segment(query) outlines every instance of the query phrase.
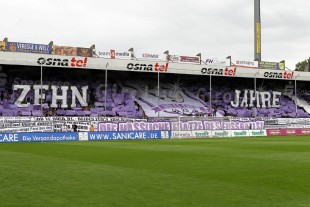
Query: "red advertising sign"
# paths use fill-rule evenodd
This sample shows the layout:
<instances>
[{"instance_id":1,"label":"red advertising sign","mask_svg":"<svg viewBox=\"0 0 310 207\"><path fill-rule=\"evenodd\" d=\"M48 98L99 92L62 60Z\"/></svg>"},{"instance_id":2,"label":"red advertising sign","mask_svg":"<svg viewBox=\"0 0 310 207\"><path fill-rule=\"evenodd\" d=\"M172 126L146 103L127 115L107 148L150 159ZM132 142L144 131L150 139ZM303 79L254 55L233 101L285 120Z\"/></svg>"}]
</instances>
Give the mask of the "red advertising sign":
<instances>
[{"instance_id":1,"label":"red advertising sign","mask_svg":"<svg viewBox=\"0 0 310 207\"><path fill-rule=\"evenodd\" d=\"M300 132L298 133L301 135L310 135L310 129L299 129Z\"/></svg>"},{"instance_id":2,"label":"red advertising sign","mask_svg":"<svg viewBox=\"0 0 310 207\"><path fill-rule=\"evenodd\" d=\"M184 56L180 56L180 62L196 63L200 63L200 61L199 57L194 57Z\"/></svg>"},{"instance_id":3,"label":"red advertising sign","mask_svg":"<svg viewBox=\"0 0 310 207\"><path fill-rule=\"evenodd\" d=\"M193 57L187 56L180 56L174 55L170 55L169 54L168 59L173 62L188 63L198 63L199 65L200 61L200 58L197 56Z\"/></svg>"},{"instance_id":4,"label":"red advertising sign","mask_svg":"<svg viewBox=\"0 0 310 207\"><path fill-rule=\"evenodd\" d=\"M285 135L285 130L283 129L269 129L265 130L267 131L267 136L285 136L286 134Z\"/></svg>"},{"instance_id":5,"label":"red advertising sign","mask_svg":"<svg viewBox=\"0 0 310 207\"><path fill-rule=\"evenodd\" d=\"M305 128L293 129L288 128L286 129L269 129L265 130L267 131L267 136L295 136L306 135L310 135L310 130L309 128Z\"/></svg>"},{"instance_id":6,"label":"red advertising sign","mask_svg":"<svg viewBox=\"0 0 310 207\"><path fill-rule=\"evenodd\" d=\"M111 59L115 59L116 53L115 55L115 50L110 49L112 50L110 50L111 55Z\"/></svg>"}]
</instances>

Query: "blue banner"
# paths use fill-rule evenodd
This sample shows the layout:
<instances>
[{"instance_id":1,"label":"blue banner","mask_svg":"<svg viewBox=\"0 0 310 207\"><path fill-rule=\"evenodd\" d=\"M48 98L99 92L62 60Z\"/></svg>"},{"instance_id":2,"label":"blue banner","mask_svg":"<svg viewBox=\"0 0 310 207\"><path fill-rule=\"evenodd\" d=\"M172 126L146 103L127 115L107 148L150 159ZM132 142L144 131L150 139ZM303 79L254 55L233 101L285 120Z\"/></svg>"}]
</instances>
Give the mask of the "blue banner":
<instances>
[{"instance_id":1,"label":"blue banner","mask_svg":"<svg viewBox=\"0 0 310 207\"><path fill-rule=\"evenodd\" d=\"M108 140L121 140L140 139L156 139L169 138L169 131L124 131L122 132L89 132L88 135L88 139L89 141Z\"/></svg>"},{"instance_id":2,"label":"blue banner","mask_svg":"<svg viewBox=\"0 0 310 207\"><path fill-rule=\"evenodd\" d=\"M78 133L72 132L59 132L54 133L42 132L43 133L40 132L36 133L20 133L20 141L23 142L52 142L71 141L77 141L79 140Z\"/></svg>"},{"instance_id":3,"label":"blue banner","mask_svg":"<svg viewBox=\"0 0 310 207\"><path fill-rule=\"evenodd\" d=\"M20 140L19 133L0 133L0 143L5 142L19 142Z\"/></svg>"},{"instance_id":4,"label":"blue banner","mask_svg":"<svg viewBox=\"0 0 310 207\"><path fill-rule=\"evenodd\" d=\"M12 52L17 52L34 53L47 54L51 54L52 52L52 48L50 45L40 44L25 43L15 42L7 42L6 50Z\"/></svg>"}]
</instances>

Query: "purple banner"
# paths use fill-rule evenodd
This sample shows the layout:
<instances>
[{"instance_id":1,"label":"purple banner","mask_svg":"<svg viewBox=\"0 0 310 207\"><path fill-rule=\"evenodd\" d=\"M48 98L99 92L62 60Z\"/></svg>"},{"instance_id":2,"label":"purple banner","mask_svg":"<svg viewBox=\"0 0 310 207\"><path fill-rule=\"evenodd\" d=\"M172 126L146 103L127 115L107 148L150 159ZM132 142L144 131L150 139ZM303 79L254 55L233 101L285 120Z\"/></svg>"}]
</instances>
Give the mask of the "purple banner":
<instances>
[{"instance_id":1,"label":"purple banner","mask_svg":"<svg viewBox=\"0 0 310 207\"><path fill-rule=\"evenodd\" d=\"M264 121L192 121L170 122L165 122L161 121L157 122L150 122L138 121L136 122L120 122L122 123L105 122L99 123L98 131L151 131L158 130L165 131L172 130L174 131L179 130L183 131L200 130L229 130L229 129L233 130L264 129Z\"/></svg>"}]
</instances>

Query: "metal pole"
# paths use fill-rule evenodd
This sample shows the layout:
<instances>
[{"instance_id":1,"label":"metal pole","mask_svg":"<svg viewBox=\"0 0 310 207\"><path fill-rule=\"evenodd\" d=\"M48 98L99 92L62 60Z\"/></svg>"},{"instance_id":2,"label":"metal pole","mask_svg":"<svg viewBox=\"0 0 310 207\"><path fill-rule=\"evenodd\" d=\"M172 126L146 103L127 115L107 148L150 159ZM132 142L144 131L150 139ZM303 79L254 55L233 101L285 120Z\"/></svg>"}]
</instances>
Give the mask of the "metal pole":
<instances>
[{"instance_id":1,"label":"metal pole","mask_svg":"<svg viewBox=\"0 0 310 207\"><path fill-rule=\"evenodd\" d=\"M107 117L106 111L107 101L107 71L108 63L106 64L105 77L105 117Z\"/></svg>"},{"instance_id":2,"label":"metal pole","mask_svg":"<svg viewBox=\"0 0 310 207\"><path fill-rule=\"evenodd\" d=\"M179 134L178 138L180 139L181 137L181 133L180 135L181 128L180 130L181 126L180 119L180 114L178 117L178 133L179 131L178 136Z\"/></svg>"},{"instance_id":3,"label":"metal pole","mask_svg":"<svg viewBox=\"0 0 310 207\"><path fill-rule=\"evenodd\" d=\"M254 60L261 61L261 25L260 8L260 0L254 0Z\"/></svg>"},{"instance_id":4,"label":"metal pole","mask_svg":"<svg viewBox=\"0 0 310 207\"><path fill-rule=\"evenodd\" d=\"M211 98L212 94L212 78L211 77L212 77L210 73L210 88L209 100L210 104L209 102L210 106L210 112L212 113L212 96ZM212 114L210 115L212 116Z\"/></svg>"},{"instance_id":5,"label":"metal pole","mask_svg":"<svg viewBox=\"0 0 310 207\"><path fill-rule=\"evenodd\" d=\"M41 87L41 101L40 99L41 110L43 113L43 107L42 109L43 104L43 100L42 99L43 99L43 95L42 91L43 87L43 67L41 64L41 82L40 80Z\"/></svg>"},{"instance_id":6,"label":"metal pole","mask_svg":"<svg viewBox=\"0 0 310 207\"><path fill-rule=\"evenodd\" d=\"M15 98L15 97L14 84L13 86L12 84L12 90L13 94L11 98L12 103L14 104Z\"/></svg>"},{"instance_id":7,"label":"metal pole","mask_svg":"<svg viewBox=\"0 0 310 207\"><path fill-rule=\"evenodd\" d=\"M160 117L160 113L159 109L160 105L159 106L160 94L159 96L160 90L160 80L159 69L158 71L158 92L157 90L158 96L158 101L157 106L158 104L158 117Z\"/></svg>"},{"instance_id":8,"label":"metal pole","mask_svg":"<svg viewBox=\"0 0 310 207\"><path fill-rule=\"evenodd\" d=\"M256 105L254 106L255 108L254 113L255 111L254 118L256 118L257 114L257 109L256 109L258 99L257 101L256 89L257 91L256 86L256 76L255 74L254 81L254 89L255 103Z\"/></svg>"},{"instance_id":9,"label":"metal pole","mask_svg":"<svg viewBox=\"0 0 310 207\"><path fill-rule=\"evenodd\" d=\"M256 77L259 73L258 71L254 76L254 92L255 102L255 106L252 106L255 108L254 113L255 111L254 118L256 118L257 114L257 104L258 100L257 93L257 88Z\"/></svg>"},{"instance_id":10,"label":"metal pole","mask_svg":"<svg viewBox=\"0 0 310 207\"><path fill-rule=\"evenodd\" d=\"M298 77L295 77L295 110L296 114L295 117L297 117L297 109L298 111L297 106L297 82L296 78Z\"/></svg>"}]
</instances>

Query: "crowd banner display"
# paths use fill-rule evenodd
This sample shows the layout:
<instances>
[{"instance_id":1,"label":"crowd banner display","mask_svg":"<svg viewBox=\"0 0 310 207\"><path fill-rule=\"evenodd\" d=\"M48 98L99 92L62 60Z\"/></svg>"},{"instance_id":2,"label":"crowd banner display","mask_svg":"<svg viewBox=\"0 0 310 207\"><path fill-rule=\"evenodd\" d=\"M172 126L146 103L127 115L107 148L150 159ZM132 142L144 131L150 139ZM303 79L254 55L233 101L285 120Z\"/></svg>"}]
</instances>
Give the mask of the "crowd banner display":
<instances>
[{"instance_id":1,"label":"crowd banner display","mask_svg":"<svg viewBox=\"0 0 310 207\"><path fill-rule=\"evenodd\" d=\"M53 45L53 55L68 56L75 56L79 55L77 53L77 49L78 51L77 47L63 46L61 46Z\"/></svg>"},{"instance_id":2,"label":"crowd banner display","mask_svg":"<svg viewBox=\"0 0 310 207\"><path fill-rule=\"evenodd\" d=\"M6 45L6 51L13 52L33 53L46 54L50 54L52 53L52 49L50 45L42 44L25 43L17 42L7 42Z\"/></svg>"},{"instance_id":3,"label":"crowd banner display","mask_svg":"<svg viewBox=\"0 0 310 207\"><path fill-rule=\"evenodd\" d=\"M0 117L0 133L3 132L9 133L10 132L73 132L73 125L77 125L77 130L80 132L98 131L98 124L101 122L108 122L115 123L113 122L140 121L146 121L143 119L117 118L96 117Z\"/></svg>"},{"instance_id":4,"label":"crowd banner display","mask_svg":"<svg viewBox=\"0 0 310 207\"><path fill-rule=\"evenodd\" d=\"M0 51L6 51L6 42L4 41L0 41Z\"/></svg>"},{"instance_id":5,"label":"crowd banner display","mask_svg":"<svg viewBox=\"0 0 310 207\"><path fill-rule=\"evenodd\" d=\"M275 118L277 119L269 120L265 119L265 128L267 129L271 129L288 128L310 128L310 118Z\"/></svg>"},{"instance_id":6,"label":"crowd banner display","mask_svg":"<svg viewBox=\"0 0 310 207\"><path fill-rule=\"evenodd\" d=\"M168 122L170 121L155 121L147 122L143 121L123 122L114 123L108 122L103 122L99 123L98 130L101 131L143 131L160 130L164 131L167 130L178 131L180 128L180 131L186 131L209 130L237 130L260 129L264 129L264 121L258 120L241 121L209 120L197 120L193 121L181 121L180 123L176 121Z\"/></svg>"}]
</instances>

